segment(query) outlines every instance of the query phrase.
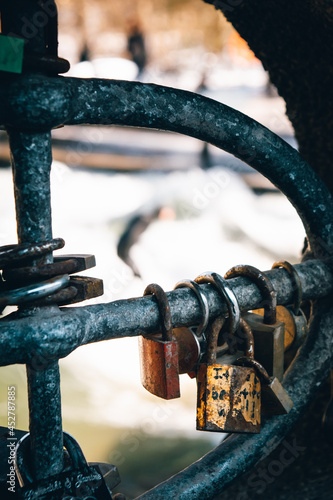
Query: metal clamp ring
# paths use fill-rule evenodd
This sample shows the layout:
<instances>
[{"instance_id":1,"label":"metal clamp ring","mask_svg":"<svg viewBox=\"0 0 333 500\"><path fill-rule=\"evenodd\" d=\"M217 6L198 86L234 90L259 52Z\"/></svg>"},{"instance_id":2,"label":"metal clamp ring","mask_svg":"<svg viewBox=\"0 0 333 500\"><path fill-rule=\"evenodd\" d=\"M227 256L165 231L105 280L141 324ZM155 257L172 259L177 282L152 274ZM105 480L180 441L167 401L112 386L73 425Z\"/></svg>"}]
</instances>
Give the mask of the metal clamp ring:
<instances>
[{"instance_id":1,"label":"metal clamp ring","mask_svg":"<svg viewBox=\"0 0 333 500\"><path fill-rule=\"evenodd\" d=\"M225 274L225 278L228 279L238 277L244 277L248 278L254 282L257 286L266 300L265 299L264 306L264 324L274 324L276 320L277 295L269 278L262 272L258 269L252 266L248 265L243 265L233 267Z\"/></svg>"},{"instance_id":2,"label":"metal clamp ring","mask_svg":"<svg viewBox=\"0 0 333 500\"><path fill-rule=\"evenodd\" d=\"M9 245L0 247L0 270L8 266L11 266L16 263L31 258L35 258L46 254L58 249L63 248L65 244L64 240L60 238L54 239L35 244L28 243L26 244L21 244Z\"/></svg>"},{"instance_id":3,"label":"metal clamp ring","mask_svg":"<svg viewBox=\"0 0 333 500\"><path fill-rule=\"evenodd\" d=\"M204 334L208 324L209 318L209 308L208 301L206 296L203 292L201 288L195 281L189 280L182 280L175 285L174 290L180 288L184 288L186 287L191 289L195 294L198 299L202 312L202 317L203 315L202 321L197 328L195 333L199 337Z\"/></svg>"},{"instance_id":4,"label":"metal clamp ring","mask_svg":"<svg viewBox=\"0 0 333 500\"><path fill-rule=\"evenodd\" d=\"M236 297L233 291L227 282L223 277L213 271L212 273L204 273L196 278L195 281L200 284L208 283L214 285L217 290L223 297L226 302L228 308L229 314L229 329L230 333L234 334L238 328L240 323L241 314L240 313L240 308Z\"/></svg>"},{"instance_id":5,"label":"metal clamp ring","mask_svg":"<svg viewBox=\"0 0 333 500\"><path fill-rule=\"evenodd\" d=\"M293 307L293 313L297 316L299 312L301 305L303 293L301 281L299 275L296 270L294 266L287 261L280 261L282 262L277 262L273 264L272 269L278 268L282 268L286 270L290 276L293 282L295 289L295 293Z\"/></svg>"},{"instance_id":6,"label":"metal clamp ring","mask_svg":"<svg viewBox=\"0 0 333 500\"><path fill-rule=\"evenodd\" d=\"M161 327L163 339L168 341L172 341L172 321L169 302L167 298L166 294L162 288L156 283L152 283L147 286L144 292L143 296L151 295L155 296L158 307L162 320L162 329Z\"/></svg>"},{"instance_id":7,"label":"metal clamp ring","mask_svg":"<svg viewBox=\"0 0 333 500\"><path fill-rule=\"evenodd\" d=\"M54 293L68 285L69 281L69 275L63 275L61 276L55 277L43 282L12 290L8 290L0 294L0 310L9 305L19 305L34 301L48 296Z\"/></svg>"}]
</instances>

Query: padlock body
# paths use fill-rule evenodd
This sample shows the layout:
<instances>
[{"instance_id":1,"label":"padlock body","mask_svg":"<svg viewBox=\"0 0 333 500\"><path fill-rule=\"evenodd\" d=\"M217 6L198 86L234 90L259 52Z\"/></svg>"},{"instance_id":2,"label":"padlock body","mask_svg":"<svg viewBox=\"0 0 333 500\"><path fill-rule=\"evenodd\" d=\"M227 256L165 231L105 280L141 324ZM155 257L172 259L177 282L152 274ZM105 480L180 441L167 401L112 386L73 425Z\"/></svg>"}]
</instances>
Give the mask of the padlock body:
<instances>
[{"instance_id":1,"label":"padlock body","mask_svg":"<svg viewBox=\"0 0 333 500\"><path fill-rule=\"evenodd\" d=\"M293 403L291 399L287 393L278 379L275 376L268 385L262 383L262 414L267 415L283 415L289 413L293 405Z\"/></svg>"},{"instance_id":2,"label":"padlock body","mask_svg":"<svg viewBox=\"0 0 333 500\"><path fill-rule=\"evenodd\" d=\"M165 399L174 399L180 397L179 373L178 354L178 347L176 341L163 341L161 335L154 335L139 337L139 352L140 358L141 380L142 385L147 391L156 396Z\"/></svg>"},{"instance_id":3,"label":"padlock body","mask_svg":"<svg viewBox=\"0 0 333 500\"><path fill-rule=\"evenodd\" d=\"M285 351L287 351L291 348L298 348L301 344L306 336L307 330L307 321L305 316L301 309L296 316L289 308L282 306L277 306L277 319L285 324Z\"/></svg>"},{"instance_id":4,"label":"padlock body","mask_svg":"<svg viewBox=\"0 0 333 500\"><path fill-rule=\"evenodd\" d=\"M75 470L64 472L41 481L35 484L24 486L19 489L19 498L22 500L53 500L70 499L74 498L78 500L82 499L97 500L112 500L112 496L103 479L102 475L97 466L91 466L86 470Z\"/></svg>"},{"instance_id":5,"label":"padlock body","mask_svg":"<svg viewBox=\"0 0 333 500\"><path fill-rule=\"evenodd\" d=\"M200 346L199 341L192 329L185 327L173 328L173 336L177 342L178 350L179 374L189 373L193 370L195 366L198 361L200 354Z\"/></svg>"},{"instance_id":6,"label":"padlock body","mask_svg":"<svg viewBox=\"0 0 333 500\"><path fill-rule=\"evenodd\" d=\"M284 372L284 352L285 336L284 323L278 321L271 325L264 323L264 318L259 314L252 313L243 314L244 319L248 324L252 330L254 339L255 351L255 359L261 364L262 364L270 376L276 377L280 380L282 380Z\"/></svg>"},{"instance_id":7,"label":"padlock body","mask_svg":"<svg viewBox=\"0 0 333 500\"><path fill-rule=\"evenodd\" d=\"M201 364L198 371L197 378L198 393L197 406L197 430L212 431L234 432L239 433L259 433L261 420L261 385L254 368L240 367L231 365L207 364Z\"/></svg>"}]
</instances>

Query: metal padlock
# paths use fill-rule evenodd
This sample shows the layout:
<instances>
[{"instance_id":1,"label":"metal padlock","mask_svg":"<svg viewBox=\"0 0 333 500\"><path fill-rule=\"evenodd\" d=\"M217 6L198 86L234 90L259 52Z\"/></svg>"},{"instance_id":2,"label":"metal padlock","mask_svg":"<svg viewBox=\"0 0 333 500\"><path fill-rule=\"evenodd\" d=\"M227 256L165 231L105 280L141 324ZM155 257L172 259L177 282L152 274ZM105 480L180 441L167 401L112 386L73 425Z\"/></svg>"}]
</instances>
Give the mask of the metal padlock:
<instances>
[{"instance_id":1,"label":"metal padlock","mask_svg":"<svg viewBox=\"0 0 333 500\"><path fill-rule=\"evenodd\" d=\"M228 344L229 351L235 353L237 349L237 340L235 334L239 326L241 317L239 305L235 295L228 283L224 278L217 273L207 273L200 274L194 281L201 284L212 284L217 290L226 304L228 309L228 326L218 340L218 345Z\"/></svg>"},{"instance_id":2,"label":"metal padlock","mask_svg":"<svg viewBox=\"0 0 333 500\"><path fill-rule=\"evenodd\" d=\"M303 342L307 333L307 320L301 308L302 299L303 293L301 280L294 266L286 261L273 263L272 269L283 268L290 276L292 280L294 289L294 301L292 305L287 307L283 306L277 306L277 318L285 324L285 351L291 350L295 353Z\"/></svg>"},{"instance_id":3,"label":"metal padlock","mask_svg":"<svg viewBox=\"0 0 333 500\"><path fill-rule=\"evenodd\" d=\"M293 405L293 402L283 387L280 381L275 377L270 377L264 367L257 361L248 357L240 357L234 364L245 367L252 367L257 370L257 374L261 381L261 393L262 415L281 415L289 413Z\"/></svg>"},{"instance_id":4,"label":"metal padlock","mask_svg":"<svg viewBox=\"0 0 333 500\"><path fill-rule=\"evenodd\" d=\"M177 340L178 346L179 370L179 374L187 373L191 378L195 378L198 365L203 353L206 349L206 342L205 331L207 327L209 319L209 308L207 299L199 285L195 282L190 280L182 280L175 285L174 290L181 288L190 288L195 294L202 310L202 321L197 327L193 326L189 327L178 327L173 329L173 337Z\"/></svg>"},{"instance_id":5,"label":"metal padlock","mask_svg":"<svg viewBox=\"0 0 333 500\"><path fill-rule=\"evenodd\" d=\"M259 433L261 420L261 395L260 381L254 369L250 368L232 365L221 365L216 363L216 352L218 336L224 323L224 318L219 317L213 322L208 336L207 363L200 365L197 376L197 430L212 431L219 431L235 433ZM253 356L253 348L246 351L249 356Z\"/></svg>"},{"instance_id":6,"label":"metal padlock","mask_svg":"<svg viewBox=\"0 0 333 500\"><path fill-rule=\"evenodd\" d=\"M106 484L98 465L88 465L81 449L73 437L64 432L63 434L64 442L64 447L67 451L68 462L65 466L63 472L53 475L46 479L35 481L30 466L30 435L28 434L21 439L17 445L15 466L20 488L18 492L19 498L23 500L53 500L70 499L74 498L78 500L82 499L87 500L112 500L112 495ZM118 482L114 480L114 485Z\"/></svg>"},{"instance_id":7,"label":"metal padlock","mask_svg":"<svg viewBox=\"0 0 333 500\"><path fill-rule=\"evenodd\" d=\"M298 349L304 340L307 333L307 320L302 310L300 308L297 315L292 308L278 305L276 311L277 321L282 322L284 325L285 334L284 339L284 349L286 353L292 349L293 351ZM264 315L264 309L258 309L253 311L253 312L262 316Z\"/></svg>"},{"instance_id":8,"label":"metal padlock","mask_svg":"<svg viewBox=\"0 0 333 500\"><path fill-rule=\"evenodd\" d=\"M251 328L253 333L256 352L256 360L264 366L270 376L276 377L281 381L284 373L284 350L285 336L284 323L277 321L276 310L276 294L270 281L266 275L256 268L252 266L236 266L226 273L225 278L232 278L240 276L248 278L255 282L264 297L264 315L262 316L253 312L248 312L243 315L244 320L248 323Z\"/></svg>"},{"instance_id":9,"label":"metal padlock","mask_svg":"<svg viewBox=\"0 0 333 500\"><path fill-rule=\"evenodd\" d=\"M163 334L146 335L139 338L139 348L141 372L141 383L146 390L158 397L165 399L174 399L180 396L178 349L177 341L173 337L171 316L169 303L166 295L162 288L156 284L149 284L144 292L145 296L153 294L156 298L162 320L161 330Z\"/></svg>"}]
</instances>

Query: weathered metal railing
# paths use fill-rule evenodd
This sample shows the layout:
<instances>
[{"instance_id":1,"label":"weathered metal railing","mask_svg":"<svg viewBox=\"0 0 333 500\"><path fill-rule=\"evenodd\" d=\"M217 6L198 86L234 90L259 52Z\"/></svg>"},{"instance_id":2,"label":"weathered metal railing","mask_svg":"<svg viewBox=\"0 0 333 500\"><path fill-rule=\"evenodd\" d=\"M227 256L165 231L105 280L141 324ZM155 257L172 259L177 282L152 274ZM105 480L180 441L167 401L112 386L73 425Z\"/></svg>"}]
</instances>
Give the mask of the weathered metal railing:
<instances>
[{"instance_id":1,"label":"weathered metal railing","mask_svg":"<svg viewBox=\"0 0 333 500\"><path fill-rule=\"evenodd\" d=\"M333 277L331 263L333 244L333 202L328 190L293 148L260 124L227 106L195 94L170 88L132 82L54 77L30 73L18 76L8 76L0 82L0 124L5 127L9 135L12 159L19 243L36 243L52 238L50 191L51 143L50 130L56 126L82 124L127 125L175 131L206 141L237 156L267 177L289 198L303 221L311 247L312 259L296 266L303 288L304 300L315 300L309 337L285 376L284 385L295 404L288 416L266 418L260 435L235 435L190 467L139 498L209 499L220 492L228 483L248 469L262 457L264 444L274 441L274 447L283 439L307 406L332 367L332 346L333 311L330 296L333 290ZM58 359L64 357L81 345L98 341L153 332L159 326L159 313L156 305L150 297L77 308L42 307L35 309L20 308L19 314L7 316L0 321L0 366L16 363L27 364L32 456L37 479L47 478L63 468L63 450ZM168 293L174 326L196 324L200 319L200 308L190 290L182 289ZM262 300L259 290L243 278L235 278L230 283L242 309L247 310L258 307ZM279 305L293 302L293 284L288 274L281 268L267 272L276 291ZM201 285L205 288L212 318L227 309L220 296L208 285ZM44 361L37 371L33 366L36 354ZM53 262L51 253L42 258L43 263Z\"/></svg>"}]
</instances>

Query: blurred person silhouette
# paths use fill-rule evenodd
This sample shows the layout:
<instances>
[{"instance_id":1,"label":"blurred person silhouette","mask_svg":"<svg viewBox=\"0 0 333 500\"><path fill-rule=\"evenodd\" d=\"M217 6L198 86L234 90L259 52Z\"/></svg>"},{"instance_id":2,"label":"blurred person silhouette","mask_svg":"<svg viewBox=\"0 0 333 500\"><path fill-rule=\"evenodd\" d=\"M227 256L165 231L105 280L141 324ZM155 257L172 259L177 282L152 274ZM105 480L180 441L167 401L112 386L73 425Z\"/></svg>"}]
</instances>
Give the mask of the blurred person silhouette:
<instances>
[{"instance_id":1,"label":"blurred person silhouette","mask_svg":"<svg viewBox=\"0 0 333 500\"><path fill-rule=\"evenodd\" d=\"M147 62L147 53L146 49L144 36L143 31L138 21L132 21L129 26L128 35L128 40L127 47L133 61L137 64L138 68L138 73L137 77L141 76Z\"/></svg>"},{"instance_id":2,"label":"blurred person silhouette","mask_svg":"<svg viewBox=\"0 0 333 500\"><path fill-rule=\"evenodd\" d=\"M200 165L203 170L206 170L212 167L212 161L210 153L208 147L208 143L204 142L200 155ZM207 92L209 89L207 83L207 74L205 70L204 70L202 74L202 77L200 82L197 88L196 89L196 93L200 94L204 96L207 96Z\"/></svg>"}]
</instances>

